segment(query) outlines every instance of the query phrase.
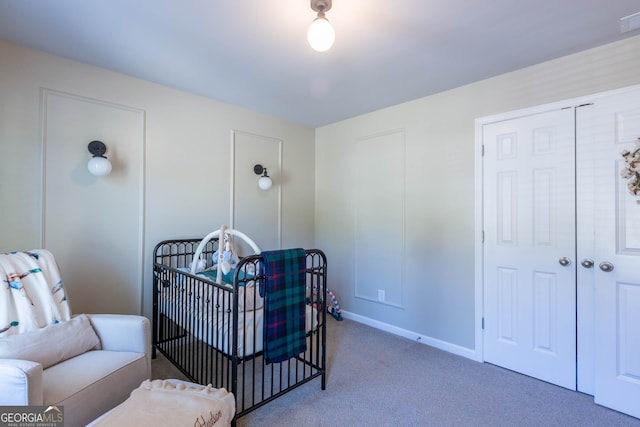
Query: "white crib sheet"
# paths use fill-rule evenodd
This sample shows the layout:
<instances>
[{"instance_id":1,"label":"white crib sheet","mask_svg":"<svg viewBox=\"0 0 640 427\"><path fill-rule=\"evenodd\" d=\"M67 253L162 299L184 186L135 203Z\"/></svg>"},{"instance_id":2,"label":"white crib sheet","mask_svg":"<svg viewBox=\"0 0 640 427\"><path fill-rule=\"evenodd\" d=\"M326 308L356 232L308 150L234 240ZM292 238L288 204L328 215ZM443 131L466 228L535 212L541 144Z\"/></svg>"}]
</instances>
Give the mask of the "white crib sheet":
<instances>
[{"instance_id":1,"label":"white crib sheet","mask_svg":"<svg viewBox=\"0 0 640 427\"><path fill-rule=\"evenodd\" d=\"M160 307L163 314L201 340L230 356L234 337L230 336L232 317L232 294L205 282L199 282L190 291L167 288L160 293L161 302ZM262 297L255 295L256 290L253 282L249 282L245 287L239 287L238 293L239 305L238 324L236 330L238 338L237 353L238 357L246 357L263 350L263 320L264 314ZM318 313L315 307L306 305L306 332L318 327Z\"/></svg>"}]
</instances>

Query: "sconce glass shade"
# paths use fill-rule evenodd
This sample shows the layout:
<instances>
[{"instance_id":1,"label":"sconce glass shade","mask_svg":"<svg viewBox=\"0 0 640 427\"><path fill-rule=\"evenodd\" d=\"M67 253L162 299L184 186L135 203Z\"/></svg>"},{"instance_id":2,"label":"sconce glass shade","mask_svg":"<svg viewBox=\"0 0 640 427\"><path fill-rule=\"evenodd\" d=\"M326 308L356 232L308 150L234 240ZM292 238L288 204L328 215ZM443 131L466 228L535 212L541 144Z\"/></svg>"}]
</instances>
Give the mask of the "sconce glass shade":
<instances>
[{"instance_id":1,"label":"sconce glass shade","mask_svg":"<svg viewBox=\"0 0 640 427\"><path fill-rule=\"evenodd\" d=\"M88 163L88 169L90 173L96 176L105 176L109 174L112 170L112 166L108 159L104 157L100 156L95 156L90 159Z\"/></svg>"},{"instance_id":2,"label":"sconce glass shade","mask_svg":"<svg viewBox=\"0 0 640 427\"><path fill-rule=\"evenodd\" d=\"M254 173L258 175L262 174L258 182L258 187L263 190L269 190L272 186L272 181L268 174L267 169L260 164L256 164L253 169Z\"/></svg>"},{"instance_id":3,"label":"sconce glass shade","mask_svg":"<svg viewBox=\"0 0 640 427\"><path fill-rule=\"evenodd\" d=\"M317 18L313 22L309 28L307 36L310 45L315 51L323 52L331 48L335 40L335 32L333 27L328 20L324 17L324 13L319 13Z\"/></svg>"},{"instance_id":4,"label":"sconce glass shade","mask_svg":"<svg viewBox=\"0 0 640 427\"><path fill-rule=\"evenodd\" d=\"M268 176L261 176L259 179L258 184L259 188L263 190L267 190L271 188L272 186L272 181L270 177Z\"/></svg>"}]
</instances>

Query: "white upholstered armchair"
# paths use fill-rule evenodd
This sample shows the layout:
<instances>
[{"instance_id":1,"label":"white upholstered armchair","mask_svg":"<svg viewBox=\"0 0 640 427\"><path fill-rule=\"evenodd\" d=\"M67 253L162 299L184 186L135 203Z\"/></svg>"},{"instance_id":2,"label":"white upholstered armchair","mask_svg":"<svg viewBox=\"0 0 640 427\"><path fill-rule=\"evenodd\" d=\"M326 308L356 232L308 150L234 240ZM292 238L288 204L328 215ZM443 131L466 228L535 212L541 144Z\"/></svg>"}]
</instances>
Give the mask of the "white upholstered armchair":
<instances>
[{"instance_id":1,"label":"white upholstered armchair","mask_svg":"<svg viewBox=\"0 0 640 427\"><path fill-rule=\"evenodd\" d=\"M69 316L68 309L66 296L55 287L62 283L53 276L53 284L47 279L47 292L38 292L34 286L41 286L40 279L51 274L52 265L41 265L49 255L45 250L30 251L26 256L38 255L36 266L16 263L16 254L0 254L0 278L6 282L0 293L0 406L39 405L63 406L65 426L72 427L85 425L128 398L131 392L150 376L151 366L150 337L150 324L146 317L134 315L99 314ZM26 266L31 273L31 282L20 275ZM40 314L29 311L35 306L41 306ZM57 296L52 307L48 295ZM9 266L6 256L14 255Z\"/></svg>"}]
</instances>

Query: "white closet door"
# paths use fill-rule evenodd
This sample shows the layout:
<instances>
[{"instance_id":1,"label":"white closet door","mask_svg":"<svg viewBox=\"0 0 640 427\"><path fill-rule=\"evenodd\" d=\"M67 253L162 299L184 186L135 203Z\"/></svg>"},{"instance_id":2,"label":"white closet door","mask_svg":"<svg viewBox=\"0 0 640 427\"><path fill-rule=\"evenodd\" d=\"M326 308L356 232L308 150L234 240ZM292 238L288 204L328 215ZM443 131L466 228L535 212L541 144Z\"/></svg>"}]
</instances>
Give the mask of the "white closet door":
<instances>
[{"instance_id":1,"label":"white closet door","mask_svg":"<svg viewBox=\"0 0 640 427\"><path fill-rule=\"evenodd\" d=\"M631 195L627 187L628 180L621 177L620 172L625 165L620 152L637 148L636 142L640 135L640 90L599 98L591 106L578 109L577 123L578 143L594 153L594 237L593 272L595 284L595 402L640 418L640 197Z\"/></svg>"},{"instance_id":2,"label":"white closet door","mask_svg":"<svg viewBox=\"0 0 640 427\"><path fill-rule=\"evenodd\" d=\"M483 132L484 226L484 360L570 389L576 388L576 329L575 206L575 150L574 109L565 109L484 125Z\"/></svg>"}]
</instances>

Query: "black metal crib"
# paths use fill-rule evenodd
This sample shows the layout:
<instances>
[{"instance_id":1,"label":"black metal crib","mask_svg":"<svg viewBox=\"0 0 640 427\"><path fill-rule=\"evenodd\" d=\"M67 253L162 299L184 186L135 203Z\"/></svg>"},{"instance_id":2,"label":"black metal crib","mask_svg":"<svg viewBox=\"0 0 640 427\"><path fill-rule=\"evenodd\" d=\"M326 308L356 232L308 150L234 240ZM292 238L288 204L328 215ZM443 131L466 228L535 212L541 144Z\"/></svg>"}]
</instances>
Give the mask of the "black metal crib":
<instances>
[{"instance_id":1,"label":"black metal crib","mask_svg":"<svg viewBox=\"0 0 640 427\"><path fill-rule=\"evenodd\" d=\"M261 255L251 255L242 258L235 269L232 284L220 284L200 274L190 274L190 270L196 250L201 243L199 239L162 240L154 249L153 282L153 328L152 333L153 355L158 351L177 367L190 381L219 388L224 388L233 393L236 399L236 416L232 424L240 417L303 384L320 377L322 391L326 386L326 257L321 250L306 250L306 272L307 304L306 309L307 351L284 362L267 364L263 354L262 329L263 309L258 287L264 278ZM207 241L201 254L208 260L218 248L218 238Z\"/></svg>"}]
</instances>

